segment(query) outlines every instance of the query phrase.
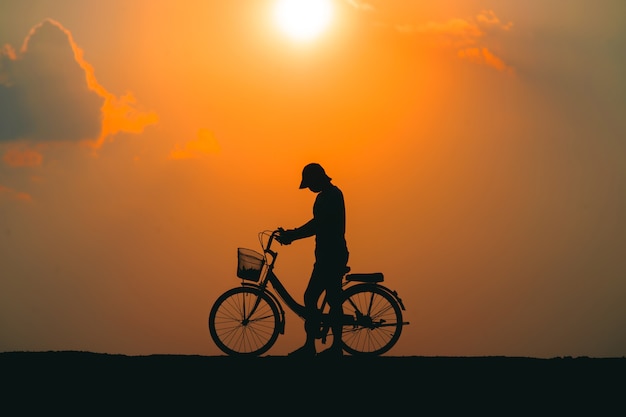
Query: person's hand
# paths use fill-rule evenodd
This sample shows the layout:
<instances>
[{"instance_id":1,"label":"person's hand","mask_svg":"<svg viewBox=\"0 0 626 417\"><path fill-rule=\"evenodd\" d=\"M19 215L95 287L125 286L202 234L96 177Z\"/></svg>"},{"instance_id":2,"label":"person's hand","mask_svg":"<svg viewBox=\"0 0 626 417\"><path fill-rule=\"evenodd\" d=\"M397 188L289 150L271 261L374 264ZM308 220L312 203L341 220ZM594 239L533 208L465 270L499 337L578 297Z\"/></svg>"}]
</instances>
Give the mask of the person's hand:
<instances>
[{"instance_id":1,"label":"person's hand","mask_svg":"<svg viewBox=\"0 0 626 417\"><path fill-rule=\"evenodd\" d=\"M292 243L294 239L292 230L286 230L279 226L278 230L279 234L276 236L276 240L281 244L284 245L288 245Z\"/></svg>"}]
</instances>

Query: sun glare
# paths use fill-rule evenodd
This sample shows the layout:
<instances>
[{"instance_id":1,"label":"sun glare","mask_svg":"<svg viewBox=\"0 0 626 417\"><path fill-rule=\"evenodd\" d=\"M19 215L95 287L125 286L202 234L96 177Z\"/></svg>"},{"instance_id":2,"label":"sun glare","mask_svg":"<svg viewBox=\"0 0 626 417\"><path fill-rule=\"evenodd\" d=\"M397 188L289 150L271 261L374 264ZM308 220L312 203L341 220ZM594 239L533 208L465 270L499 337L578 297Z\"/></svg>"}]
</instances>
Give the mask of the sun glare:
<instances>
[{"instance_id":1,"label":"sun glare","mask_svg":"<svg viewBox=\"0 0 626 417\"><path fill-rule=\"evenodd\" d=\"M329 0L278 0L275 7L274 14L276 22L282 31L292 38L299 41L306 41L311 40L321 34L325 28L329 25L332 15L332 7Z\"/></svg>"}]
</instances>

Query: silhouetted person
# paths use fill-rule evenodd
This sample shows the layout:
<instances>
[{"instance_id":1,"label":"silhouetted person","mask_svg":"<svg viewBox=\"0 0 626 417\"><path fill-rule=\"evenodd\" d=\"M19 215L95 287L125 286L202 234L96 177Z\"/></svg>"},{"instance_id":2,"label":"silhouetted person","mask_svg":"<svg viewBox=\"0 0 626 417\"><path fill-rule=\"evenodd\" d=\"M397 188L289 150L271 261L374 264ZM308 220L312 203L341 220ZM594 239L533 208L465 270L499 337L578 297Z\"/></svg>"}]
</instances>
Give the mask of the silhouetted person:
<instances>
[{"instance_id":1,"label":"silhouetted person","mask_svg":"<svg viewBox=\"0 0 626 417\"><path fill-rule=\"evenodd\" d=\"M342 328L339 320L343 315L341 303L341 286L342 278L346 271L349 254L345 238L345 207L343 194L339 188L332 183L330 178L320 164L312 163L305 166L302 172L301 189L307 188L317 194L313 208L313 218L303 225L297 228L289 230L280 230L280 234L277 238L281 244L289 244L295 240L315 236L315 262L309 282L304 294L306 340L304 346L289 354L295 356L312 356L316 354L315 343L316 335L320 328L320 312L318 308L318 301L325 290L330 309L330 314L338 325L332 327L333 341L331 347L319 354L326 356L342 356L342 342L341 338Z\"/></svg>"}]
</instances>

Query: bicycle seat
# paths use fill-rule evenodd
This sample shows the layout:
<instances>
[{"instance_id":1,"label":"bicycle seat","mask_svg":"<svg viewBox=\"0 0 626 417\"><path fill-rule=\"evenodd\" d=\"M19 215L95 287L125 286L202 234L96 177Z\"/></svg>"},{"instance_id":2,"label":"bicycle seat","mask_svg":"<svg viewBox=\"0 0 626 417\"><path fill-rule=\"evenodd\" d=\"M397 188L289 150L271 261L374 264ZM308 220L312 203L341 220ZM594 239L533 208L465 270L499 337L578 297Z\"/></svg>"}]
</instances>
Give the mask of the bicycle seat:
<instances>
[{"instance_id":1,"label":"bicycle seat","mask_svg":"<svg viewBox=\"0 0 626 417\"><path fill-rule=\"evenodd\" d=\"M380 271L376 273L358 273L350 274L346 275L346 281L352 281L370 283L384 282L384 275Z\"/></svg>"}]
</instances>

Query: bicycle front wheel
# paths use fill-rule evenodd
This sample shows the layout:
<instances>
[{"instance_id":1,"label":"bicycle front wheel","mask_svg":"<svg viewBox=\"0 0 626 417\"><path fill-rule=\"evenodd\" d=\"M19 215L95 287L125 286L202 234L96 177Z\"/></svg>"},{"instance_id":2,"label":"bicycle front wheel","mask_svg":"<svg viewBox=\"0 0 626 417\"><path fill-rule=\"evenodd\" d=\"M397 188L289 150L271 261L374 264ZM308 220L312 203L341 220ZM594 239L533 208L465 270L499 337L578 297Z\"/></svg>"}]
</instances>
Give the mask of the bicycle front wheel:
<instances>
[{"instance_id":1,"label":"bicycle front wheel","mask_svg":"<svg viewBox=\"0 0 626 417\"><path fill-rule=\"evenodd\" d=\"M395 345L399 338L403 327L402 312L400 305L393 296L383 289L375 285L356 285L345 290L342 306L344 318L342 330L342 341L344 350L355 356L375 356L380 355L388 351Z\"/></svg>"},{"instance_id":2,"label":"bicycle front wheel","mask_svg":"<svg viewBox=\"0 0 626 417\"><path fill-rule=\"evenodd\" d=\"M230 290L221 295L215 302L209 314L208 325L212 339L219 349L228 355L241 356L258 356L268 351L276 341L279 333L280 319L279 311L275 302L265 293L256 288L246 287L238 287Z\"/></svg>"}]
</instances>

